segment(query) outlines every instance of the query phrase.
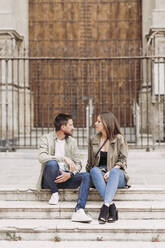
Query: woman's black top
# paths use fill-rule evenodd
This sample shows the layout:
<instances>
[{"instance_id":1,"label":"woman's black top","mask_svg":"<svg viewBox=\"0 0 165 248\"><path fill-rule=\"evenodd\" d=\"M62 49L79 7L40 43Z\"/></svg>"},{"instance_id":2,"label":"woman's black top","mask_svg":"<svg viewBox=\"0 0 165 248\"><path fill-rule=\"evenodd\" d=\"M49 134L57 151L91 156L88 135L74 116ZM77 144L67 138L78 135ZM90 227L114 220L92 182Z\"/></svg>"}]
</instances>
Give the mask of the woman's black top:
<instances>
[{"instance_id":1,"label":"woman's black top","mask_svg":"<svg viewBox=\"0 0 165 248\"><path fill-rule=\"evenodd\" d=\"M101 151L100 154L100 160L99 165L100 167L103 166L107 165L107 152L105 152Z\"/></svg>"}]
</instances>

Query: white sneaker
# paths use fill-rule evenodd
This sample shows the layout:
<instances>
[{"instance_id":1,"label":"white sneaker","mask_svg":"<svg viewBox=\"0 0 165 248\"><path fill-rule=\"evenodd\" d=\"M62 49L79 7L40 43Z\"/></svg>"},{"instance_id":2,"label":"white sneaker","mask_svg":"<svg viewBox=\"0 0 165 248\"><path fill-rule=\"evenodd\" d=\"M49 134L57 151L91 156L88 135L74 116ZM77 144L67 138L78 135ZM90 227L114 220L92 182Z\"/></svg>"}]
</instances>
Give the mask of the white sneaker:
<instances>
[{"instance_id":1,"label":"white sneaker","mask_svg":"<svg viewBox=\"0 0 165 248\"><path fill-rule=\"evenodd\" d=\"M72 217L72 221L77 222L83 222L87 223L92 221L92 218L89 216L85 214L84 209L81 209L77 210L77 211L73 213Z\"/></svg>"},{"instance_id":2,"label":"white sneaker","mask_svg":"<svg viewBox=\"0 0 165 248\"><path fill-rule=\"evenodd\" d=\"M59 200L59 196L57 191L56 193L54 193L52 194L50 199L48 203L51 205L57 205Z\"/></svg>"}]
</instances>

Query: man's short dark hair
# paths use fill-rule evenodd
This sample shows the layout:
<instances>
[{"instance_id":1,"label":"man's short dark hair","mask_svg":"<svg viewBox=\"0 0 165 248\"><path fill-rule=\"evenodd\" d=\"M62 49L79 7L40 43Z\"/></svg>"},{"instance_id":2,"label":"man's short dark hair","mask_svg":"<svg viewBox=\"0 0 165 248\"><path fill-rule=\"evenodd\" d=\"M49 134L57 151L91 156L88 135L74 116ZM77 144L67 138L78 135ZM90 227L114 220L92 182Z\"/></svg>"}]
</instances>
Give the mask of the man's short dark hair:
<instances>
[{"instance_id":1,"label":"man's short dark hair","mask_svg":"<svg viewBox=\"0 0 165 248\"><path fill-rule=\"evenodd\" d=\"M60 130L62 125L66 125L69 119L72 119L72 116L69 114L60 113L55 117L54 122L54 126L56 130L56 131Z\"/></svg>"}]
</instances>

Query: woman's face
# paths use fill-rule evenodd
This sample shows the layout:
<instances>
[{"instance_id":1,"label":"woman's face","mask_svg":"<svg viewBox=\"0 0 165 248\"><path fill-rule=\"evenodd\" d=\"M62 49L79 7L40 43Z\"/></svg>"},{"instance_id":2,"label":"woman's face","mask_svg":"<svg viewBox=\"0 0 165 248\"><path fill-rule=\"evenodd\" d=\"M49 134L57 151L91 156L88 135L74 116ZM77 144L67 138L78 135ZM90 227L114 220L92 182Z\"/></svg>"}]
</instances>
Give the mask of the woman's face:
<instances>
[{"instance_id":1,"label":"woman's face","mask_svg":"<svg viewBox=\"0 0 165 248\"><path fill-rule=\"evenodd\" d=\"M100 115L99 117L98 115L97 120L95 123L96 130L100 132L103 132L104 128L104 126L101 120Z\"/></svg>"}]
</instances>

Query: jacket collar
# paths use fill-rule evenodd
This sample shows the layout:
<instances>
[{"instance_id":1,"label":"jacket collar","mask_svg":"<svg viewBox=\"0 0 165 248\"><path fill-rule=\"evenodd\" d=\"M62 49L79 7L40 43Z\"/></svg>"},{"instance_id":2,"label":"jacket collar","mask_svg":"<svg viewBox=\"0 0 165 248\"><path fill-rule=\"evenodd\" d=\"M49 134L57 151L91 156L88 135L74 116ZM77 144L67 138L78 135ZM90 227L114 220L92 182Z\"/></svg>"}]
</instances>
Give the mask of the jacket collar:
<instances>
[{"instance_id":1,"label":"jacket collar","mask_svg":"<svg viewBox=\"0 0 165 248\"><path fill-rule=\"evenodd\" d=\"M101 137L101 133L100 132L96 134L97 139L100 141ZM117 137L116 137L109 143L113 144L117 142Z\"/></svg>"},{"instance_id":2,"label":"jacket collar","mask_svg":"<svg viewBox=\"0 0 165 248\"><path fill-rule=\"evenodd\" d=\"M54 129L53 136L55 140L59 139L57 137L56 131ZM69 136L65 136L65 141L68 142Z\"/></svg>"}]
</instances>

